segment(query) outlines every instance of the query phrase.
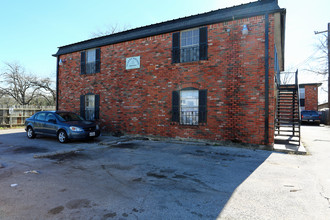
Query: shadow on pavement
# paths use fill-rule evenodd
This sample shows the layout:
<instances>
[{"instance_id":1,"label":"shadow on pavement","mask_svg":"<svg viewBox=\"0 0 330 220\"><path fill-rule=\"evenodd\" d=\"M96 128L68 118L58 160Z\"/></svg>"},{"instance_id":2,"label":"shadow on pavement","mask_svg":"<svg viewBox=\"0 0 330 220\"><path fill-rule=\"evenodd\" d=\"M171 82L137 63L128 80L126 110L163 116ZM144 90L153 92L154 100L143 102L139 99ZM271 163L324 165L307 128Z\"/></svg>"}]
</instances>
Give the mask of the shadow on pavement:
<instances>
[{"instance_id":1,"label":"shadow on pavement","mask_svg":"<svg viewBox=\"0 0 330 220\"><path fill-rule=\"evenodd\" d=\"M59 164L54 164L50 161L47 169L51 169L53 177L49 176L43 180L43 189L38 189L44 193L44 198L58 198L57 204L68 204L57 193L63 188L71 199L70 193L79 188L79 194L83 198L87 197L96 206L91 209L85 208L78 213L64 207L54 214L58 218L96 216L106 217L110 213L129 218L152 219L216 219L239 185L240 185L274 152L222 146L209 146L184 142L180 143L172 143L161 141L131 140L108 145L91 142L87 143L89 148L85 148L83 157L72 155ZM11 149L13 157L19 153L21 159L24 154L31 159L31 154L40 151L47 152L51 144L55 149L59 146L69 151L71 147L79 147L79 141L74 144L59 144L55 138L39 138L32 140L28 140L24 132L11 134L0 134L0 151ZM40 203L47 205L47 201L37 200L31 207L31 213L35 212L36 217L45 217L38 216ZM33 169L41 169L45 177L46 173L44 166L38 167L38 163L46 163L49 158L43 159L33 160L34 165ZM7 205L19 208L22 204L18 203ZM0 174L6 172L7 168L2 168ZM52 186L57 186L55 191L50 190ZM66 175L65 179L57 177ZM21 185L25 184L22 178Z\"/></svg>"}]
</instances>

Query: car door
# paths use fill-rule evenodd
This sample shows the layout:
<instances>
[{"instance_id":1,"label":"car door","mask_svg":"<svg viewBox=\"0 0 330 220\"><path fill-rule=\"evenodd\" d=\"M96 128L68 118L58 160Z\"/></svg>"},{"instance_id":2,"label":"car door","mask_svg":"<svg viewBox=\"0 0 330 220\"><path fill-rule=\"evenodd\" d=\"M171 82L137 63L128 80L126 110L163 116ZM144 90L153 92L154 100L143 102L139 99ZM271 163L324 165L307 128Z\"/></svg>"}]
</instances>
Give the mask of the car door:
<instances>
[{"instance_id":1,"label":"car door","mask_svg":"<svg viewBox=\"0 0 330 220\"><path fill-rule=\"evenodd\" d=\"M44 129L45 122L46 116L47 113L45 112L41 112L37 114L35 118L34 126L34 130L36 133L43 134L45 132Z\"/></svg>"},{"instance_id":2,"label":"car door","mask_svg":"<svg viewBox=\"0 0 330 220\"><path fill-rule=\"evenodd\" d=\"M44 125L44 130L45 134L53 136L56 136L57 128L57 121L55 115L53 113L49 113L46 115L46 119Z\"/></svg>"}]
</instances>

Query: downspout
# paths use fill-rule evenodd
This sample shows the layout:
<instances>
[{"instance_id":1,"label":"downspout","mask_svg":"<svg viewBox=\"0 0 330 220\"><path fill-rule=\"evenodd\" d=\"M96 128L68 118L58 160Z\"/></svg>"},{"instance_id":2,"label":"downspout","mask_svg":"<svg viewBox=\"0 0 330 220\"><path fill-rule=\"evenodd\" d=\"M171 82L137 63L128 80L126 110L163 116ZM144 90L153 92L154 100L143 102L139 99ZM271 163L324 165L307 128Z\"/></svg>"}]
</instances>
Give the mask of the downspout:
<instances>
[{"instance_id":1,"label":"downspout","mask_svg":"<svg viewBox=\"0 0 330 220\"><path fill-rule=\"evenodd\" d=\"M265 145L268 145L269 139L269 15L267 12L265 15L265 138Z\"/></svg>"},{"instance_id":2,"label":"downspout","mask_svg":"<svg viewBox=\"0 0 330 220\"><path fill-rule=\"evenodd\" d=\"M57 56L57 60L56 73L56 110L59 110L59 105L58 107L59 103L58 101L59 93L59 56Z\"/></svg>"}]
</instances>

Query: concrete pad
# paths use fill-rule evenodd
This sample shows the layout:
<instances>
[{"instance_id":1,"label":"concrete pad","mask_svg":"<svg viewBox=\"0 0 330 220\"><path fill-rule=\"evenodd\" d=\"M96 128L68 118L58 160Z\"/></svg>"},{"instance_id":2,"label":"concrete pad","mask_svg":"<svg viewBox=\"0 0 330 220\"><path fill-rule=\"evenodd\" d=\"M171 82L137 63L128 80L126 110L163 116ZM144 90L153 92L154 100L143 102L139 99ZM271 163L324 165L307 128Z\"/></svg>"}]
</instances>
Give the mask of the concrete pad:
<instances>
[{"instance_id":1,"label":"concrete pad","mask_svg":"<svg viewBox=\"0 0 330 220\"><path fill-rule=\"evenodd\" d=\"M275 143L274 146L274 151L278 152L287 153L291 153L301 155L306 155L307 153L306 149L305 148L301 142L300 141L300 145L289 144L285 144Z\"/></svg>"},{"instance_id":2,"label":"concrete pad","mask_svg":"<svg viewBox=\"0 0 330 220\"><path fill-rule=\"evenodd\" d=\"M298 143L299 138L297 137L290 137L280 136L276 136L274 145L273 150L277 152L288 153L296 154L301 155L305 155L307 154L306 150L301 141L299 142Z\"/></svg>"},{"instance_id":3,"label":"concrete pad","mask_svg":"<svg viewBox=\"0 0 330 220\"><path fill-rule=\"evenodd\" d=\"M330 162L330 150L329 146L330 140L330 128L315 126L302 126L302 139L304 146L308 151L308 156L302 156L293 154L273 153L239 186L236 189L218 217L218 219L277 219L295 220L298 219L329 219L330 213L330 176L329 172Z\"/></svg>"}]
</instances>

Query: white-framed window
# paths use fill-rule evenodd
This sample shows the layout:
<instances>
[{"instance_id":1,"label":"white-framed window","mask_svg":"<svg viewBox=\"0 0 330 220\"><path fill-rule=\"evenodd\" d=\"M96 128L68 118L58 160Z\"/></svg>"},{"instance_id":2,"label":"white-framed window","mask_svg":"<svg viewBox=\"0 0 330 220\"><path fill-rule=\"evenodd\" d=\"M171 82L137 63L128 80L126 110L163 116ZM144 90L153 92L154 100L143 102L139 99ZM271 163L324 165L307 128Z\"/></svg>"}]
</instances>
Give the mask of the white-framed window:
<instances>
[{"instance_id":1,"label":"white-framed window","mask_svg":"<svg viewBox=\"0 0 330 220\"><path fill-rule=\"evenodd\" d=\"M192 29L190 30L182 31L180 34L180 51L181 49L180 56L180 62L188 62L195 61L199 60L199 45L200 33L199 29Z\"/></svg>"},{"instance_id":2,"label":"white-framed window","mask_svg":"<svg viewBox=\"0 0 330 220\"><path fill-rule=\"evenodd\" d=\"M95 95L85 95L85 119L88 120L94 120L95 118Z\"/></svg>"},{"instance_id":3,"label":"white-framed window","mask_svg":"<svg viewBox=\"0 0 330 220\"><path fill-rule=\"evenodd\" d=\"M90 49L92 50L87 50L86 53L86 73L88 74L95 73L96 61L96 49Z\"/></svg>"},{"instance_id":4,"label":"white-framed window","mask_svg":"<svg viewBox=\"0 0 330 220\"><path fill-rule=\"evenodd\" d=\"M299 95L300 99L305 99L305 88L299 88Z\"/></svg>"},{"instance_id":5,"label":"white-framed window","mask_svg":"<svg viewBox=\"0 0 330 220\"><path fill-rule=\"evenodd\" d=\"M81 74L91 74L98 73L100 72L101 56L101 49L99 48L95 48L97 49L91 49L84 51L81 52Z\"/></svg>"},{"instance_id":6,"label":"white-framed window","mask_svg":"<svg viewBox=\"0 0 330 220\"><path fill-rule=\"evenodd\" d=\"M180 93L180 124L187 125L198 125L199 119L198 120L199 108L199 90L181 90Z\"/></svg>"},{"instance_id":7,"label":"white-framed window","mask_svg":"<svg viewBox=\"0 0 330 220\"><path fill-rule=\"evenodd\" d=\"M207 26L204 27L196 28L192 29L184 30L172 34L172 63L181 63L197 61L202 60L208 60L208 33Z\"/></svg>"}]
</instances>

